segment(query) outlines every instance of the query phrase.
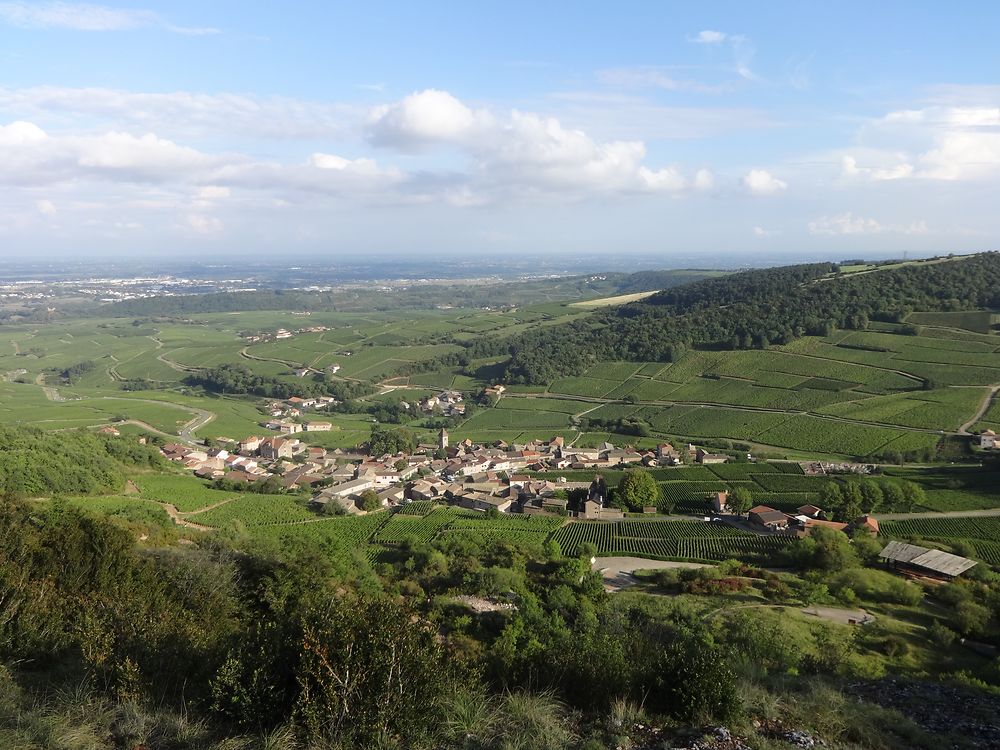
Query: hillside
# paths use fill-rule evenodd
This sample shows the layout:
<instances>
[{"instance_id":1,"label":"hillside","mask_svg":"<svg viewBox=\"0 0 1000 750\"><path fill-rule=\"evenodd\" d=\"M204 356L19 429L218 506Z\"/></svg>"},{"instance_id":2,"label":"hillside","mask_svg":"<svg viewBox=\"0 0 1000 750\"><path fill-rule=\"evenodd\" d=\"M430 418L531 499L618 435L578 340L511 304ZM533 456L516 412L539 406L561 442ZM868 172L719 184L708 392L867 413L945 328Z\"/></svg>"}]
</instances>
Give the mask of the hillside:
<instances>
[{"instance_id":1,"label":"hillside","mask_svg":"<svg viewBox=\"0 0 1000 750\"><path fill-rule=\"evenodd\" d=\"M159 466L163 463L156 448L136 444L134 440L128 440L81 430L53 433L34 428L5 425L0 427L0 493L5 499L63 494L84 494L120 491L126 479L126 467Z\"/></svg>"},{"instance_id":2,"label":"hillside","mask_svg":"<svg viewBox=\"0 0 1000 750\"><path fill-rule=\"evenodd\" d=\"M508 383L543 383L563 375L578 375L592 363L601 360L675 361L686 349L766 349L775 344L788 344L804 336L827 336L835 329L864 330L871 321L902 322L910 312L961 311L1000 306L1000 253L986 253L943 263L913 264L869 273L839 274L833 264L814 264L750 271L685 284L634 303L597 313L591 317L527 334L508 343L490 342L512 355L504 376ZM477 346L485 354L491 344L484 341Z\"/></svg>"}]
</instances>

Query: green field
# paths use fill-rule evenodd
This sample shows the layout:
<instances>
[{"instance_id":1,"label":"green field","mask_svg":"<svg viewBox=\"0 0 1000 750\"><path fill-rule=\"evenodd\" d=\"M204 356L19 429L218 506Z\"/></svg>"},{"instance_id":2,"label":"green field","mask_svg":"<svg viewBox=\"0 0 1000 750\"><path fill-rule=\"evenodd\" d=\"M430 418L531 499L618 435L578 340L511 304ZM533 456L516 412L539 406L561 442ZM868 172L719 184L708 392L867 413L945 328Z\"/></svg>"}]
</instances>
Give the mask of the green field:
<instances>
[{"instance_id":1,"label":"green field","mask_svg":"<svg viewBox=\"0 0 1000 750\"><path fill-rule=\"evenodd\" d=\"M478 440L528 440L561 434L585 447L607 440L620 444L651 445L662 439L701 441L723 439L799 459L811 456L856 457L903 454L932 458L942 433L954 432L972 418L1000 372L1000 338L992 334L992 312L914 313L907 319L918 331L899 324L873 323L865 330L837 330L827 337L806 337L764 350L688 351L675 362L595 362L578 375L535 386L513 386L494 408L481 408L451 432ZM9 326L5 332L9 346L0 348L0 371L10 374L0 385L0 418L55 429L95 426L123 416L172 436L203 410L213 418L195 431L196 436L240 438L260 432L262 398L216 398L193 390L182 382L195 369L226 363L240 364L261 375L296 384L292 367L341 365L337 377L374 383L398 374L403 389L374 398L415 401L435 389L460 388L471 394L502 377L503 357L417 372L425 361L462 350L452 342L488 335L506 335L591 314L559 302L503 312L465 309L314 313L308 316L279 311L192 315L189 319L148 322L95 318ZM334 431L304 436L305 441L329 447L352 447L365 439L371 421L363 414L330 414ZM249 331L293 330L305 326L326 326L329 330L248 346L240 334ZM89 360L95 366L72 384L61 383L55 372ZM974 428L1000 427L1000 407L995 403ZM123 392L119 383L126 378L144 378L154 390ZM618 434L615 420L630 420L643 428ZM407 426L425 435L424 418L418 415ZM611 423L588 426L577 419ZM48 391L34 381L44 375Z\"/></svg>"}]
</instances>

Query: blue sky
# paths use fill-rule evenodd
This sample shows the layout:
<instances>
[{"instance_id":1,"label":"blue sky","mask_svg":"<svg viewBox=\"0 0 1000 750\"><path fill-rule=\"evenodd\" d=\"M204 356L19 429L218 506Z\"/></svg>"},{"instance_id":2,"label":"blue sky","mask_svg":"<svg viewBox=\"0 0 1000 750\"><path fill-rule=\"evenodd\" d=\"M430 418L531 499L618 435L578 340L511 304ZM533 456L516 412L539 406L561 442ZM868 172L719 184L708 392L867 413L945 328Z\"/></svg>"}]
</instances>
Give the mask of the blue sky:
<instances>
[{"instance_id":1,"label":"blue sky","mask_svg":"<svg viewBox=\"0 0 1000 750\"><path fill-rule=\"evenodd\" d=\"M996 3L883 2L595 3L205 3L89 4L0 0L0 256L137 256L327 255L342 260L354 254L634 253L744 258L792 255L843 257L971 251L996 248L1000 237L1000 54L993 38L1000 16Z\"/></svg>"}]
</instances>

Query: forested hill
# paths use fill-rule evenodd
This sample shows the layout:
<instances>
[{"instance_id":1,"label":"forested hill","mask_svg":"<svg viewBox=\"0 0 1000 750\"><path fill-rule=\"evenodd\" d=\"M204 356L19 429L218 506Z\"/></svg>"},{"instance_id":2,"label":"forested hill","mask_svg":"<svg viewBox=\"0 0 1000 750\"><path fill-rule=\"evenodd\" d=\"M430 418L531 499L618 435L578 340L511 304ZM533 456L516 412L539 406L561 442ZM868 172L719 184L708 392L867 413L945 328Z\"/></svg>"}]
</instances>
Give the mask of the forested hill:
<instances>
[{"instance_id":1,"label":"forested hill","mask_svg":"<svg viewBox=\"0 0 1000 750\"><path fill-rule=\"evenodd\" d=\"M504 377L511 383L545 383L558 376L579 374L597 360L672 361L688 348L748 349L786 343L806 335L828 335L834 328L863 329L872 319L899 323L912 311L969 310L1000 307L1000 255L996 252L849 274L841 273L835 264L809 264L750 271L694 282L661 292L642 301L596 313L588 318L529 332L509 342L478 342L472 354L499 354L501 349L512 355Z\"/></svg>"}]
</instances>

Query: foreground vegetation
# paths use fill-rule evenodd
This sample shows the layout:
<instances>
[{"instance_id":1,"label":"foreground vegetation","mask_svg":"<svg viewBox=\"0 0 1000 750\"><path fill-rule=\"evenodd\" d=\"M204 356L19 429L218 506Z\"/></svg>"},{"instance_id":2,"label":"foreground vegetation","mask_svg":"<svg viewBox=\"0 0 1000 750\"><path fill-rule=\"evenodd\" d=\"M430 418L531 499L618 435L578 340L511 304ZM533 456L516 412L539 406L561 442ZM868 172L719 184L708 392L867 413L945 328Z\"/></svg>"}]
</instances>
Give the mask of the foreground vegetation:
<instances>
[{"instance_id":1,"label":"foreground vegetation","mask_svg":"<svg viewBox=\"0 0 1000 750\"><path fill-rule=\"evenodd\" d=\"M799 572L778 575L733 561L714 569L652 573L641 591L609 597L589 564L590 548L568 557L552 542L494 541L474 527L421 542L411 538L387 549L374 566L340 540L275 544L245 539L137 548L132 541L143 526L128 521L109 522L59 503L33 508L6 501L0 508L0 654L8 666L0 675L0 739L8 747L227 747L598 748L677 736L707 723L776 747L793 728L839 747L976 747L986 737L928 727L925 715L846 697L875 687L886 674L911 675L918 690L924 675L948 675L968 705L997 714L989 686L1000 684L996 661L962 649L958 635L997 641L997 577L984 570L972 581L927 589L862 565L877 548L822 534L789 550L788 564ZM826 602L865 606L880 619L861 631L812 619L798 610ZM729 609L742 602L768 606ZM967 719L953 711L955 727Z\"/></svg>"}]
</instances>

